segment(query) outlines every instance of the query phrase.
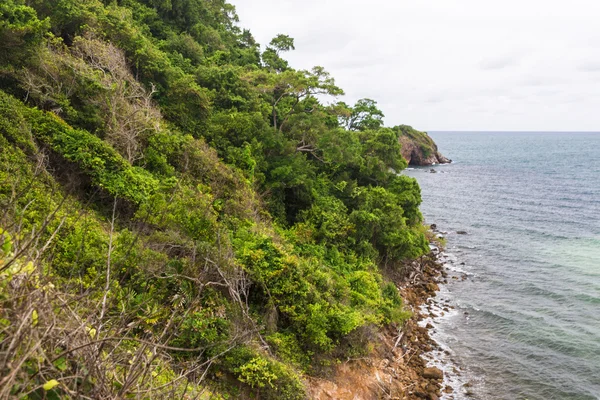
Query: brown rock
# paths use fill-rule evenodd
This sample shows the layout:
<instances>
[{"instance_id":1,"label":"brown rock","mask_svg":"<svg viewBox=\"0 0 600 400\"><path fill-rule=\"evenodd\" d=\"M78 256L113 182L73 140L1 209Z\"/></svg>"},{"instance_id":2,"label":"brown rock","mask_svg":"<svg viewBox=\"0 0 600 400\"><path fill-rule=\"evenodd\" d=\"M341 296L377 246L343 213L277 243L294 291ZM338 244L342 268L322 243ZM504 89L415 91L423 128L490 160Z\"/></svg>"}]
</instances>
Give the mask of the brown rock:
<instances>
[{"instance_id":1,"label":"brown rock","mask_svg":"<svg viewBox=\"0 0 600 400\"><path fill-rule=\"evenodd\" d=\"M428 367L423 370L423 377L430 379L439 379L439 380L443 379L443 371L436 367Z\"/></svg>"},{"instance_id":2,"label":"brown rock","mask_svg":"<svg viewBox=\"0 0 600 400\"><path fill-rule=\"evenodd\" d=\"M423 139L428 142L432 150L429 154L425 153L420 145L413 139L405 135L400 136L399 141L401 145L401 153L410 165L428 166L434 164L443 164L452 162L448 158L444 157L438 150L436 145L430 137L425 133L424 134Z\"/></svg>"},{"instance_id":3,"label":"brown rock","mask_svg":"<svg viewBox=\"0 0 600 400\"><path fill-rule=\"evenodd\" d=\"M427 288L430 292L434 292L439 291L439 287L436 283L432 282L431 282L427 284Z\"/></svg>"}]
</instances>

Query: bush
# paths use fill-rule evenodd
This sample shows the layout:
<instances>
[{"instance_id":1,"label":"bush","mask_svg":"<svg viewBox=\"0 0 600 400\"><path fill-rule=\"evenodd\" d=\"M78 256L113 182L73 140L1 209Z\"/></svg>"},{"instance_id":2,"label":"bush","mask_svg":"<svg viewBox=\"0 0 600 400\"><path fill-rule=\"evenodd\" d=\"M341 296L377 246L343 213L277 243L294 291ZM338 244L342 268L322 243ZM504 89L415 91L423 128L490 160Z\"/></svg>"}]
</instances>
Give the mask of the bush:
<instances>
[{"instance_id":1,"label":"bush","mask_svg":"<svg viewBox=\"0 0 600 400\"><path fill-rule=\"evenodd\" d=\"M222 365L227 371L232 373L241 382L242 382L253 388L257 398L289 400L302 400L307 398L303 383L298 375L294 370L282 363L268 358L252 349L246 346L242 346L235 349L225 356Z\"/></svg>"}]
</instances>

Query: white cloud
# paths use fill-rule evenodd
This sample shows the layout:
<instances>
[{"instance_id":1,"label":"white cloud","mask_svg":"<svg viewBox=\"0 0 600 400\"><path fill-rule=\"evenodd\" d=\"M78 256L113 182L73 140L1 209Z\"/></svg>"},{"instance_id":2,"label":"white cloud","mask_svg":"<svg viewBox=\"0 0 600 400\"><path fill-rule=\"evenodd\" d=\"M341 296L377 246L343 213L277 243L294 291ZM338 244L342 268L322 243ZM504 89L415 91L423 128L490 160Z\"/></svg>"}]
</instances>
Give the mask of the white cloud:
<instances>
[{"instance_id":1,"label":"white cloud","mask_svg":"<svg viewBox=\"0 0 600 400\"><path fill-rule=\"evenodd\" d=\"M486 0L373 0L369 2L354 0L234 0L242 26L249 28L260 43L265 44L279 32L295 37L296 50L286 55L292 66L303 69L318 65L326 67L346 93L344 100L349 103L365 97L376 99L385 114L387 125L406 123L425 130L489 129L494 130L600 130L600 114L597 109L600 80L597 71L600 61L596 56L600 47L600 31L596 28L600 14L600 2L592 0L505 0L501 2Z\"/></svg>"}]
</instances>

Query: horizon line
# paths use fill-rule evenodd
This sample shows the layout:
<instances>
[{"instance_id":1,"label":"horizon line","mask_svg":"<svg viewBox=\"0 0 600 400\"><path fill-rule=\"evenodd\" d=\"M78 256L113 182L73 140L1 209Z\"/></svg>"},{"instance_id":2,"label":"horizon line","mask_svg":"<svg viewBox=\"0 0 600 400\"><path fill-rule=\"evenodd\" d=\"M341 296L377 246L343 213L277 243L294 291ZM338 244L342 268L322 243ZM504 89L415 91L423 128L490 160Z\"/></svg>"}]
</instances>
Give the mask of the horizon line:
<instances>
[{"instance_id":1,"label":"horizon line","mask_svg":"<svg viewBox=\"0 0 600 400\"><path fill-rule=\"evenodd\" d=\"M475 130L477 129L459 130L454 129L450 130L436 129L432 129L430 130L425 130L425 132L438 132L445 133L443 132L454 133L516 133L600 133L600 130L571 130L567 131L563 130Z\"/></svg>"}]
</instances>

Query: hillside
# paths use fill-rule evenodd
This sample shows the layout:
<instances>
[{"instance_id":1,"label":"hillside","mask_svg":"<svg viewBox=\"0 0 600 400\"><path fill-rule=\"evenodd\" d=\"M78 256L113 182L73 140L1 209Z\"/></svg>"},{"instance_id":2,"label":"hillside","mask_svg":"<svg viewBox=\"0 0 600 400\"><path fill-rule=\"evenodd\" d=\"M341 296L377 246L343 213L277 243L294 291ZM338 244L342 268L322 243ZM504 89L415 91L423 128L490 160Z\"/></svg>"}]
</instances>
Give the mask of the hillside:
<instances>
[{"instance_id":1,"label":"hillside","mask_svg":"<svg viewBox=\"0 0 600 400\"><path fill-rule=\"evenodd\" d=\"M429 252L419 209L421 191L414 179L396 174L408 165L401 155L399 128L385 128L375 102L364 98L352 107L342 102L323 104L319 98L341 96L344 92L321 66L308 71L293 69L282 56L295 47L292 37L277 35L262 53L250 32L239 27L234 7L222 0L4 0L0 5L0 398L56 399L61 398L228 398L299 399L307 397L306 377L323 375L340 360L365 354L376 330L402 325L409 315L390 276L402 275L405 262Z\"/></svg>"}]
</instances>

